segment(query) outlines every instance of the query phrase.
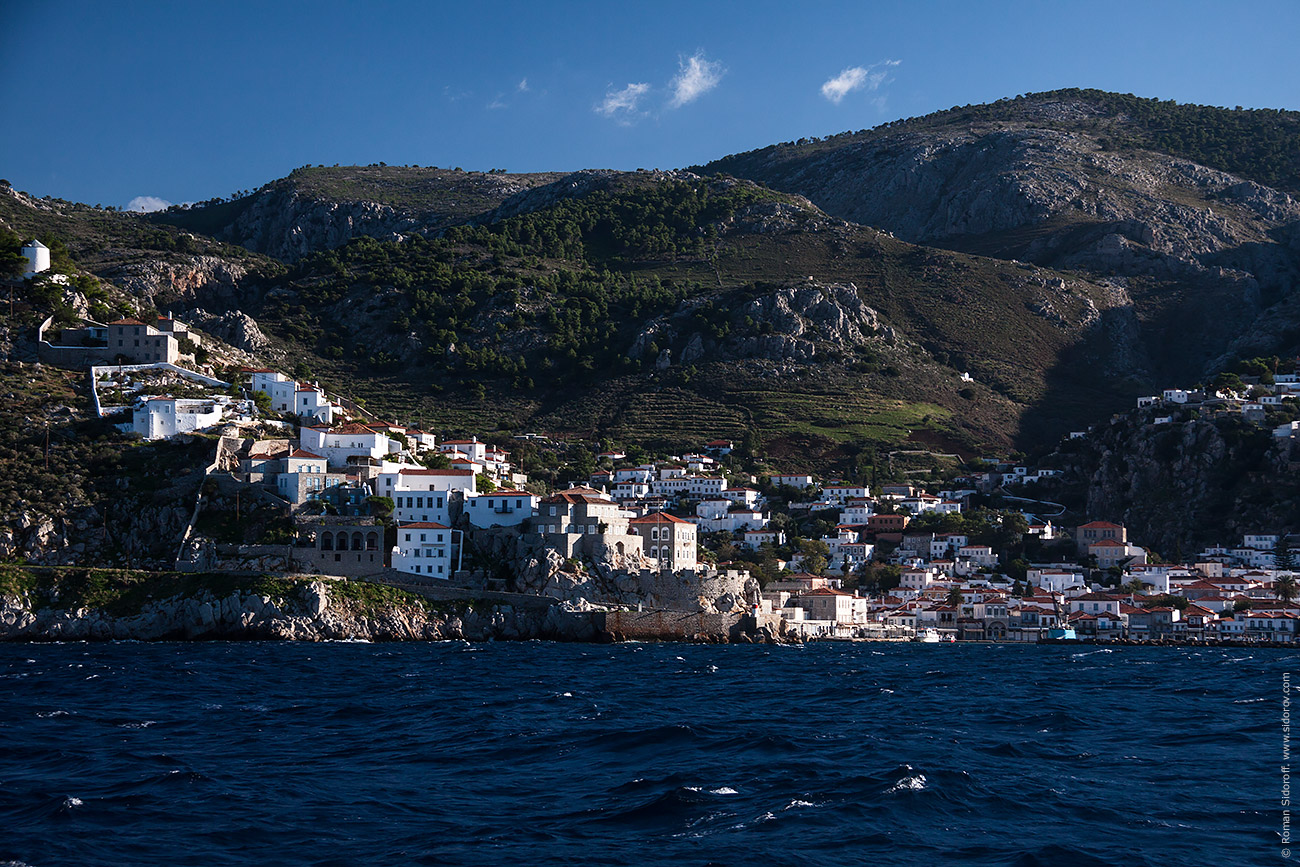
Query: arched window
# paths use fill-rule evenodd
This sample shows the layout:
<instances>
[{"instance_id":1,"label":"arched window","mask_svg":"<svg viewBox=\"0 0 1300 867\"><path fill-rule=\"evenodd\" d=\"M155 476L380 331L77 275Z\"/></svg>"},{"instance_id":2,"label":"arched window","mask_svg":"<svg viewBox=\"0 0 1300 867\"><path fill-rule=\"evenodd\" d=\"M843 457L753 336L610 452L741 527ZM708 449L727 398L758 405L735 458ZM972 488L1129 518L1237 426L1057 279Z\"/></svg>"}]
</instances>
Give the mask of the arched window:
<instances>
[{"instance_id":1,"label":"arched window","mask_svg":"<svg viewBox=\"0 0 1300 867\"><path fill-rule=\"evenodd\" d=\"M366 549L370 551L378 550L378 537L377 533L372 531L373 532L368 533L366 539Z\"/></svg>"},{"instance_id":2,"label":"arched window","mask_svg":"<svg viewBox=\"0 0 1300 867\"><path fill-rule=\"evenodd\" d=\"M348 539L347 534L343 532L339 532L337 535L337 550L342 551L348 550Z\"/></svg>"},{"instance_id":3,"label":"arched window","mask_svg":"<svg viewBox=\"0 0 1300 867\"><path fill-rule=\"evenodd\" d=\"M359 531L352 534L352 550L360 551L364 549L364 541L361 533Z\"/></svg>"},{"instance_id":4,"label":"arched window","mask_svg":"<svg viewBox=\"0 0 1300 867\"><path fill-rule=\"evenodd\" d=\"M328 551L332 551L334 548L334 538L332 533L328 532L324 532L319 535L320 546L321 550Z\"/></svg>"}]
</instances>

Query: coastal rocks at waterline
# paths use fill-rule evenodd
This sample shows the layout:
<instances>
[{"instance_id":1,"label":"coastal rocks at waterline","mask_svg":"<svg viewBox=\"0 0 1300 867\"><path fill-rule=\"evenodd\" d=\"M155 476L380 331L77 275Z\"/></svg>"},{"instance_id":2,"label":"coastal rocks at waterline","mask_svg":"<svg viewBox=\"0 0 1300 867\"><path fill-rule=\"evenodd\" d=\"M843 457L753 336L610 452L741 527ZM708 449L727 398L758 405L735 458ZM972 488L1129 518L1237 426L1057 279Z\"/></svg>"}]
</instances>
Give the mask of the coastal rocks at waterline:
<instances>
[{"instance_id":1,"label":"coastal rocks at waterline","mask_svg":"<svg viewBox=\"0 0 1300 867\"><path fill-rule=\"evenodd\" d=\"M401 601L374 602L353 590L366 586L333 581L301 582L290 592L280 596L244 589L218 595L208 591L147 602L131 613L74 605L62 607L56 601L43 605L21 596L0 596L0 640L39 641L245 639L314 641L333 640L393 641L459 639L476 641L542 639L568 641L600 641L604 628L596 612L565 604L538 609L483 603L440 603L434 607L413 596Z\"/></svg>"}]
</instances>

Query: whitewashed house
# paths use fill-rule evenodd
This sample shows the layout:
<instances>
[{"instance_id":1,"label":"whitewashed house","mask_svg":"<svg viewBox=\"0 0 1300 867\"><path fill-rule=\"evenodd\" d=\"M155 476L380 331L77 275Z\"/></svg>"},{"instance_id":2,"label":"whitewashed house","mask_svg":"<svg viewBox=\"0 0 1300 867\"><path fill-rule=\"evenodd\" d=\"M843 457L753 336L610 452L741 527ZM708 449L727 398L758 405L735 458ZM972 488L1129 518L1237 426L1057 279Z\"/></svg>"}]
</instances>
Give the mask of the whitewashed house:
<instances>
[{"instance_id":1,"label":"whitewashed house","mask_svg":"<svg viewBox=\"0 0 1300 867\"><path fill-rule=\"evenodd\" d=\"M346 466L351 458L367 460L380 460L401 450L400 445L384 432L359 423L348 423L335 428L305 425L300 429L300 443L304 450L326 457L331 466Z\"/></svg>"},{"instance_id":2,"label":"whitewashed house","mask_svg":"<svg viewBox=\"0 0 1300 867\"><path fill-rule=\"evenodd\" d=\"M393 548L391 558L393 568L398 571L427 578L448 580L452 573L452 533L451 528L436 522L399 523L397 530L397 545Z\"/></svg>"},{"instance_id":3,"label":"whitewashed house","mask_svg":"<svg viewBox=\"0 0 1300 867\"><path fill-rule=\"evenodd\" d=\"M476 477L468 470L447 469L402 468L395 472L380 473L375 479L376 493L389 497L394 501L394 519L399 522L429 522L450 524L450 506L453 492L459 497L467 499L476 492Z\"/></svg>"},{"instance_id":4,"label":"whitewashed house","mask_svg":"<svg viewBox=\"0 0 1300 867\"><path fill-rule=\"evenodd\" d=\"M182 433L189 433L207 429L220 423L223 417L223 407L213 400L183 399L164 397L154 397L141 402L133 410L132 430L147 439L152 440L169 438Z\"/></svg>"},{"instance_id":5,"label":"whitewashed house","mask_svg":"<svg viewBox=\"0 0 1300 867\"><path fill-rule=\"evenodd\" d=\"M518 526L523 524L535 515L541 497L526 491L510 490L499 490L491 493L475 494L465 494L464 507L470 521L475 527L485 528L495 526Z\"/></svg>"}]
</instances>

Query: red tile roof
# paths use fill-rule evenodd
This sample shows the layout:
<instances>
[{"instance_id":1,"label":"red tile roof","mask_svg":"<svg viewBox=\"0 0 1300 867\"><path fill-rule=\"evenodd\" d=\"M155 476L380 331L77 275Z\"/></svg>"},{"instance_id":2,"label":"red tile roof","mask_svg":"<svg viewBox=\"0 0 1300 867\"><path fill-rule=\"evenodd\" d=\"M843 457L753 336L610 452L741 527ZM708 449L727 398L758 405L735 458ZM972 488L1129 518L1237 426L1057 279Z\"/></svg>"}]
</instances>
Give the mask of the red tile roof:
<instances>
[{"instance_id":1,"label":"red tile roof","mask_svg":"<svg viewBox=\"0 0 1300 867\"><path fill-rule=\"evenodd\" d=\"M399 524L399 529L451 529L436 522L412 522L414 523Z\"/></svg>"},{"instance_id":2,"label":"red tile roof","mask_svg":"<svg viewBox=\"0 0 1300 867\"><path fill-rule=\"evenodd\" d=\"M667 523L690 524L690 522L669 514L658 512L646 516L632 519L629 523L634 524L650 524Z\"/></svg>"},{"instance_id":3,"label":"red tile roof","mask_svg":"<svg viewBox=\"0 0 1300 867\"><path fill-rule=\"evenodd\" d=\"M400 469L398 475L433 476L473 476L472 472L468 470L452 469Z\"/></svg>"}]
</instances>

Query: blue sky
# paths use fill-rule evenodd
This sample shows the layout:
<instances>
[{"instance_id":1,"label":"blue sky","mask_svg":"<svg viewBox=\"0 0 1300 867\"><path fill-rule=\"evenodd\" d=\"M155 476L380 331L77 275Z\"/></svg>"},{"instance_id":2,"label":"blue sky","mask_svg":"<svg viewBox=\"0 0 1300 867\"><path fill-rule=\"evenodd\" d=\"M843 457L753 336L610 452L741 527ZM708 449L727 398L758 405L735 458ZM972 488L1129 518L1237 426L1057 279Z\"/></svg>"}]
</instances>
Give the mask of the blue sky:
<instances>
[{"instance_id":1,"label":"blue sky","mask_svg":"<svg viewBox=\"0 0 1300 867\"><path fill-rule=\"evenodd\" d=\"M5 2L6 25L0 33L0 75L10 108L0 132L0 175L28 192L121 207L140 196L180 203L257 187L301 165L379 162L518 171L680 167L785 140L866 127L943 108L1060 87L1090 87L1214 105L1300 109L1300 61L1292 43L1300 28L1300 2L897 2L559 3L119 2Z\"/></svg>"}]
</instances>

